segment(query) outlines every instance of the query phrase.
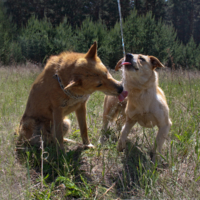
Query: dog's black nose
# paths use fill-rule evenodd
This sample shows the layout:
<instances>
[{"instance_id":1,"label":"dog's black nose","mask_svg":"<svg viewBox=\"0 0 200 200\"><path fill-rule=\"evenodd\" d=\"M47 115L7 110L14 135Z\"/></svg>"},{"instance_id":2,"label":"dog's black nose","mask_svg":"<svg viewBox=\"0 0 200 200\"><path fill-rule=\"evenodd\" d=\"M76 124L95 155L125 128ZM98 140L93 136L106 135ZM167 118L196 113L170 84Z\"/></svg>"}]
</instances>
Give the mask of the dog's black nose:
<instances>
[{"instance_id":1,"label":"dog's black nose","mask_svg":"<svg viewBox=\"0 0 200 200\"><path fill-rule=\"evenodd\" d=\"M134 57L133 56L131 53L127 53L126 56L125 62L126 61L127 62L131 62L132 61Z\"/></svg>"},{"instance_id":2,"label":"dog's black nose","mask_svg":"<svg viewBox=\"0 0 200 200\"><path fill-rule=\"evenodd\" d=\"M126 59L133 59L133 55L131 53L127 53L126 55Z\"/></svg>"},{"instance_id":3,"label":"dog's black nose","mask_svg":"<svg viewBox=\"0 0 200 200\"><path fill-rule=\"evenodd\" d=\"M121 94L123 90L123 86L119 86L118 89L118 93Z\"/></svg>"}]
</instances>

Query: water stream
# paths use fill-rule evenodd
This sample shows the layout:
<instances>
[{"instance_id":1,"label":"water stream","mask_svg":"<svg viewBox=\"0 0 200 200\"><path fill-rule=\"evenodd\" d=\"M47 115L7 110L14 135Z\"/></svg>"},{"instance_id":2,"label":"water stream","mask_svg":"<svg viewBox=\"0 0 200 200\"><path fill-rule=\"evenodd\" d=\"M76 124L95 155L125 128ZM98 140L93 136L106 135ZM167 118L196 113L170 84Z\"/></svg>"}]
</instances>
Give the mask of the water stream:
<instances>
[{"instance_id":1,"label":"water stream","mask_svg":"<svg viewBox=\"0 0 200 200\"><path fill-rule=\"evenodd\" d=\"M122 21L121 9L120 0L117 0L118 4L118 7L120 20L121 34L122 42L123 54L125 58L125 48L123 36L123 32Z\"/></svg>"}]
</instances>

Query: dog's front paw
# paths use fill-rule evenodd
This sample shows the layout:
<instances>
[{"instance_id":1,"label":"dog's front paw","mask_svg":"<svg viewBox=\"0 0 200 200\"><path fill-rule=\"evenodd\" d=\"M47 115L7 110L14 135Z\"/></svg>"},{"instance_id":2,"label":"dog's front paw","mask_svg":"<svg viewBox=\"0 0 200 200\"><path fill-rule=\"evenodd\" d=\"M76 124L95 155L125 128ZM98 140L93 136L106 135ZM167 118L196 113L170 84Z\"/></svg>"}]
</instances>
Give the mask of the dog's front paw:
<instances>
[{"instance_id":1,"label":"dog's front paw","mask_svg":"<svg viewBox=\"0 0 200 200\"><path fill-rule=\"evenodd\" d=\"M160 158L158 154L154 152L151 152L150 155L151 159L154 164L157 162L158 164L160 162Z\"/></svg>"},{"instance_id":2,"label":"dog's front paw","mask_svg":"<svg viewBox=\"0 0 200 200\"><path fill-rule=\"evenodd\" d=\"M94 148L96 147L90 143L89 145L85 145L89 148L95 149Z\"/></svg>"},{"instance_id":3,"label":"dog's front paw","mask_svg":"<svg viewBox=\"0 0 200 200\"><path fill-rule=\"evenodd\" d=\"M124 150L122 149L125 149L126 145L126 140L122 140L121 137L118 142L117 150L120 152Z\"/></svg>"}]
</instances>

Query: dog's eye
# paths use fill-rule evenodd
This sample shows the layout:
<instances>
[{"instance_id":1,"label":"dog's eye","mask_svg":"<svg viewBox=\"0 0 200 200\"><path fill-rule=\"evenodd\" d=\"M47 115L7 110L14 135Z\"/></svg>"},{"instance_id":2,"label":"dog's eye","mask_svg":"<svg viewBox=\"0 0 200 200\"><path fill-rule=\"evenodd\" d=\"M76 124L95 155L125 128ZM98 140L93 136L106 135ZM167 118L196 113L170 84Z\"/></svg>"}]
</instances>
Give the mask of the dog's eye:
<instances>
[{"instance_id":1,"label":"dog's eye","mask_svg":"<svg viewBox=\"0 0 200 200\"><path fill-rule=\"evenodd\" d=\"M95 87L101 87L103 85L101 84L98 85L98 86Z\"/></svg>"},{"instance_id":2,"label":"dog's eye","mask_svg":"<svg viewBox=\"0 0 200 200\"><path fill-rule=\"evenodd\" d=\"M144 61L146 60L142 57L138 58L142 61Z\"/></svg>"}]
</instances>

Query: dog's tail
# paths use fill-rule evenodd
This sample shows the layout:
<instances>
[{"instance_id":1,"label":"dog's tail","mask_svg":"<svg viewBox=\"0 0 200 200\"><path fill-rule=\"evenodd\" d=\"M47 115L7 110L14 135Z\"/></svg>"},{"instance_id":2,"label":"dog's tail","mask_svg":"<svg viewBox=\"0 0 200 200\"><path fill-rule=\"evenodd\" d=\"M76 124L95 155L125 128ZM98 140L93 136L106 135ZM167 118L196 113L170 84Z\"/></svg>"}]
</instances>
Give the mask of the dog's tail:
<instances>
[{"instance_id":1,"label":"dog's tail","mask_svg":"<svg viewBox=\"0 0 200 200\"><path fill-rule=\"evenodd\" d=\"M63 121L63 133L65 134L62 134L66 136L70 131L71 127L71 121L66 117ZM63 138L64 142L67 142L76 143L76 141L66 138Z\"/></svg>"},{"instance_id":2,"label":"dog's tail","mask_svg":"<svg viewBox=\"0 0 200 200\"><path fill-rule=\"evenodd\" d=\"M70 132L71 126L71 121L67 118L66 117L63 121L63 132L64 134L62 135L66 135Z\"/></svg>"},{"instance_id":3,"label":"dog's tail","mask_svg":"<svg viewBox=\"0 0 200 200\"><path fill-rule=\"evenodd\" d=\"M74 140L67 138L63 138L64 142L68 142L77 144L78 143Z\"/></svg>"}]
</instances>

